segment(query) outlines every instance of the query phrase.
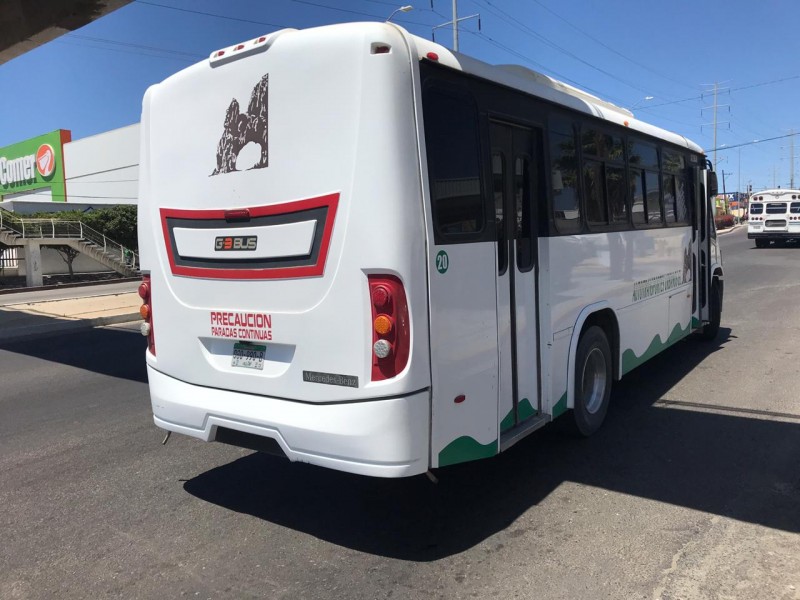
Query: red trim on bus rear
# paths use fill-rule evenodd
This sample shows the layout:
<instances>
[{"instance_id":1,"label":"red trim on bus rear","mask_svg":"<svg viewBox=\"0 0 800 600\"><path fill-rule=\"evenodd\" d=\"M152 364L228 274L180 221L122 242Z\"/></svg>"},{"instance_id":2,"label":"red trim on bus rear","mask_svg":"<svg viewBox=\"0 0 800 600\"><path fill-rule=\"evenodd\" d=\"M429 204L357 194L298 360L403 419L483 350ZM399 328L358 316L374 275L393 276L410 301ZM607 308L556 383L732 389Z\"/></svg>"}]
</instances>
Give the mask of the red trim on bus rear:
<instances>
[{"instance_id":1,"label":"red trim on bus rear","mask_svg":"<svg viewBox=\"0 0 800 600\"><path fill-rule=\"evenodd\" d=\"M200 267L181 266L176 264L171 243L167 218L174 218L200 220L223 220L230 209L193 210L164 208L160 209L161 222L170 268L173 275L215 279L265 279L296 278L320 276L324 271L340 195L336 193L314 198L267 206L245 207L249 212L251 218L266 216L284 215L317 208L328 207L318 257L315 264L295 267L248 269L219 269Z\"/></svg>"}]
</instances>

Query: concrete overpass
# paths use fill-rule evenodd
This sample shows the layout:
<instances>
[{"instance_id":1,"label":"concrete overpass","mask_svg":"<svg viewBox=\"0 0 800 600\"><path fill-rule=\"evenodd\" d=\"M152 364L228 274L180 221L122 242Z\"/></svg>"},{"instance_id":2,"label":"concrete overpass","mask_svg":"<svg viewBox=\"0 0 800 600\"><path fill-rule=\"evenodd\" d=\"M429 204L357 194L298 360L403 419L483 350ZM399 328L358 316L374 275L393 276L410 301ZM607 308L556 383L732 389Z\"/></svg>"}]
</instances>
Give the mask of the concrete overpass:
<instances>
[{"instance_id":1,"label":"concrete overpass","mask_svg":"<svg viewBox=\"0 0 800 600\"><path fill-rule=\"evenodd\" d=\"M79 28L129 3L132 0L3 0L0 4L0 65L58 37L68 32Z\"/></svg>"}]
</instances>

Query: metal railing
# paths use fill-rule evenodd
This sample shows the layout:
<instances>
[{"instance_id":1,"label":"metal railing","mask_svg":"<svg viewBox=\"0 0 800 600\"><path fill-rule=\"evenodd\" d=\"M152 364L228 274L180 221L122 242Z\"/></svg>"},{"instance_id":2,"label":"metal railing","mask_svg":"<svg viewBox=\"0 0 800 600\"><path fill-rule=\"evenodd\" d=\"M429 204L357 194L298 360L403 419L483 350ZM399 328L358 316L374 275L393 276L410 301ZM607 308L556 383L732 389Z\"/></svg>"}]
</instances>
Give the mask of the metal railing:
<instances>
[{"instance_id":1,"label":"metal railing","mask_svg":"<svg viewBox=\"0 0 800 600\"><path fill-rule=\"evenodd\" d=\"M26 239L72 239L88 241L119 262L133 269L138 265L138 253L118 243L80 221L75 221L55 219L30 219L22 218L4 209L0 209L0 229L9 230Z\"/></svg>"}]
</instances>

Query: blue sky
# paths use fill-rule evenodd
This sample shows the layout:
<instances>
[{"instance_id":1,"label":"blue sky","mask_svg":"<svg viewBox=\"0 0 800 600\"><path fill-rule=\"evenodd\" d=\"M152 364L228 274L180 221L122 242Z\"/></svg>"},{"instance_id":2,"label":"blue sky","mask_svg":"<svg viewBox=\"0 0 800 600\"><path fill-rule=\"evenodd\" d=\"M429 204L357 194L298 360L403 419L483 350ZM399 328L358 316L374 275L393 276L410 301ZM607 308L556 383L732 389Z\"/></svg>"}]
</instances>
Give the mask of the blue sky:
<instances>
[{"instance_id":1,"label":"blue sky","mask_svg":"<svg viewBox=\"0 0 800 600\"><path fill-rule=\"evenodd\" d=\"M789 188L794 140L795 186L800 188L800 137L789 137L791 130L800 133L800 38L796 25L800 20L800 2L729 0L651 2L639 0L458 0L459 17L480 13L480 32L476 18L460 24L460 51L487 62L522 64L568 82L625 107L632 107L639 118L684 135L708 150L714 149L713 110L713 83L719 83L716 147L746 145L717 151L718 171L724 171L728 192L752 183L754 190L777 185ZM69 129L76 139L138 122L145 88L206 57L214 50L285 27L304 28L346 21L382 20L403 3L379 0L137 0L110 15L0 66L0 147L60 128ZM451 0L420 0L404 0L415 8L392 19L417 35L430 38L432 28L452 18ZM436 41L450 47L453 39L449 28L436 29ZM751 141L786 136L754 145Z\"/></svg>"}]
</instances>

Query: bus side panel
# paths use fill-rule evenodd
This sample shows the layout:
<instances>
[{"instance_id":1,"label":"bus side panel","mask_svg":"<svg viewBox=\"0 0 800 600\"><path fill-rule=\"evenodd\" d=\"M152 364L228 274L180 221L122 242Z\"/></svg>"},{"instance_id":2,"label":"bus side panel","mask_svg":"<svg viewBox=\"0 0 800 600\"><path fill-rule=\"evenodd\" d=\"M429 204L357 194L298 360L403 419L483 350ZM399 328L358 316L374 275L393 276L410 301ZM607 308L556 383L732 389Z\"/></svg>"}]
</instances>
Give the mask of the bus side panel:
<instances>
[{"instance_id":1,"label":"bus side panel","mask_svg":"<svg viewBox=\"0 0 800 600\"><path fill-rule=\"evenodd\" d=\"M590 235L553 237L548 239L549 254L555 261L547 275L551 292L549 300L551 337L551 386L550 399L554 418L573 406L575 400L567 395L569 385L570 341L574 336L578 318L587 306L603 301L615 313L619 327L620 343L618 350L622 374L626 373L689 333L691 322L692 279L691 264L691 228L676 227Z\"/></svg>"},{"instance_id":2,"label":"bus side panel","mask_svg":"<svg viewBox=\"0 0 800 600\"><path fill-rule=\"evenodd\" d=\"M495 283L496 259L494 243L485 243L431 246L429 270L430 275L432 387L433 393L431 453L433 466L443 466L496 455L498 444L497 400L498 396L498 351ZM437 258L442 250L447 253L448 264L445 273L437 272Z\"/></svg>"}]
</instances>

